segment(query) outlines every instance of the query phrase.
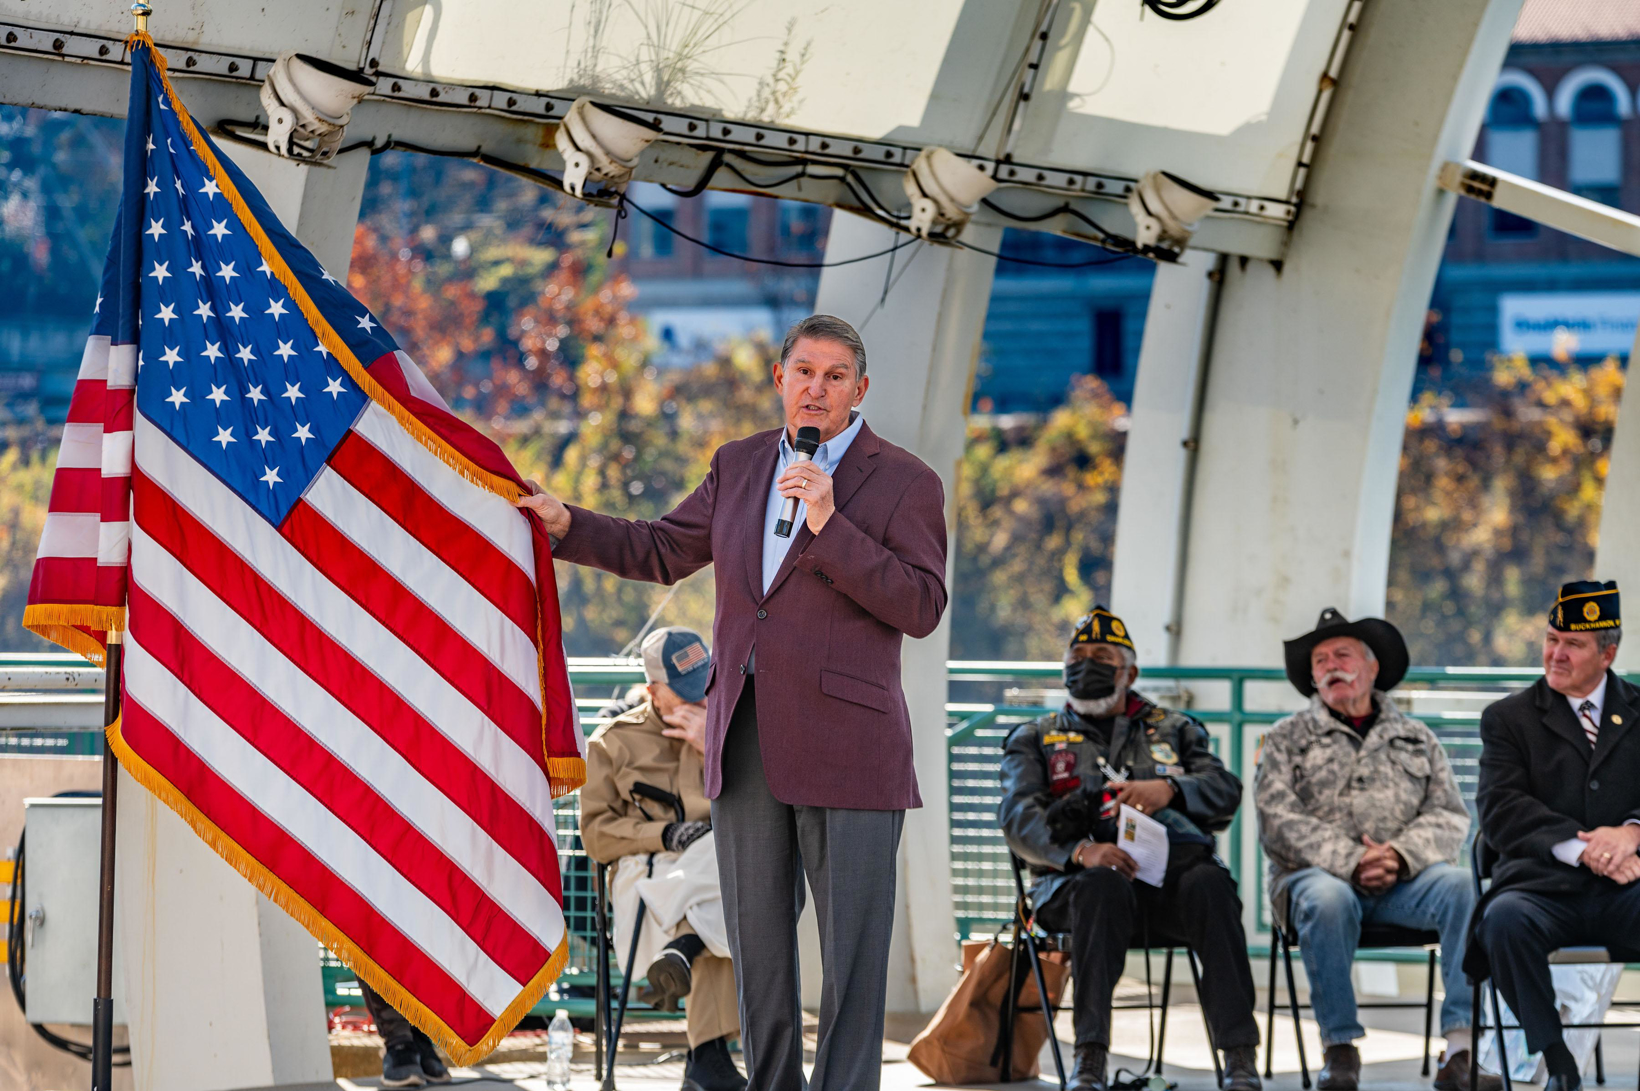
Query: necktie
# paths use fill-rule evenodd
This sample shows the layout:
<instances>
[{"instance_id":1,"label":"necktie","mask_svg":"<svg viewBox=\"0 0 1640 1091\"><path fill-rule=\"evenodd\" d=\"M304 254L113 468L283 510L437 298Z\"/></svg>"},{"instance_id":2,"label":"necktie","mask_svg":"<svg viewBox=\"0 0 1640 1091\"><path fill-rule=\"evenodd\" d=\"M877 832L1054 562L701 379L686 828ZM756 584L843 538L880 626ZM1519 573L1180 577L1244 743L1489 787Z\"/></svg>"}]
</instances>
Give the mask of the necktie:
<instances>
[{"instance_id":1,"label":"necktie","mask_svg":"<svg viewBox=\"0 0 1640 1091\"><path fill-rule=\"evenodd\" d=\"M1578 706L1580 723L1587 738L1592 748L1596 744L1598 735L1598 725L1593 717L1594 707L1593 701L1585 700Z\"/></svg>"}]
</instances>

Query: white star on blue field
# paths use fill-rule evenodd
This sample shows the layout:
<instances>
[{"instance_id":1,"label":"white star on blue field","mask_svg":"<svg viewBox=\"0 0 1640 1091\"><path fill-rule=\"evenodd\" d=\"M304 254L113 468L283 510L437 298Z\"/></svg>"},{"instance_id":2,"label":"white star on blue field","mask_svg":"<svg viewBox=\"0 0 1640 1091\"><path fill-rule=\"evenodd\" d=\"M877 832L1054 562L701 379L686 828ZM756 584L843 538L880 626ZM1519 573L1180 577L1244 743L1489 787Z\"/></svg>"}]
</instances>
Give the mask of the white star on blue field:
<instances>
[{"instance_id":1,"label":"white star on blue field","mask_svg":"<svg viewBox=\"0 0 1640 1091\"><path fill-rule=\"evenodd\" d=\"M319 339L180 127L174 110L152 110L140 209L140 346L137 409L275 525L280 524L367 404L368 398ZM273 222L262 225L340 337L365 366L397 347L365 308ZM245 192L250 208L271 220L260 200Z\"/></svg>"}]
</instances>

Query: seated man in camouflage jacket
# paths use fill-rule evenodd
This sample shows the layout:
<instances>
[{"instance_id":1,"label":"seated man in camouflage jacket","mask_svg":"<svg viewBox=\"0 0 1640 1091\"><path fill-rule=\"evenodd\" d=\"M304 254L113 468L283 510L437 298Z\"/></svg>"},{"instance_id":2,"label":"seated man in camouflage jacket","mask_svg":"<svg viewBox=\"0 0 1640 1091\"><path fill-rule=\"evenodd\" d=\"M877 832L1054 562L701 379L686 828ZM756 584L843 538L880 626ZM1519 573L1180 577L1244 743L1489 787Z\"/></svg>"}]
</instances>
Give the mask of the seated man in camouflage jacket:
<instances>
[{"instance_id":1,"label":"seated man in camouflage jacket","mask_svg":"<svg viewBox=\"0 0 1640 1091\"><path fill-rule=\"evenodd\" d=\"M1046 930L1071 933L1076 1065L1072 1091L1104 1091L1110 1038L1111 998L1131 944L1170 937L1189 942L1203 962L1202 1001L1214 1041L1225 1052L1225 1091L1259 1091L1254 992L1235 881L1215 855L1211 833L1228 826L1241 799L1242 784L1213 756L1204 726L1187 715L1155 706L1130 690L1139 673L1133 646L1121 621L1099 606L1078 622L1065 657L1066 709L1016 728L1005 743L999 823L1012 850L1030 866L1037 922ZM1170 853L1161 887L1136 881L1136 861L1116 845L1115 811L1124 803L1154 817L1167 827Z\"/></svg>"},{"instance_id":2,"label":"seated man in camouflage jacket","mask_svg":"<svg viewBox=\"0 0 1640 1091\"><path fill-rule=\"evenodd\" d=\"M1469 871L1455 866L1471 823L1442 745L1424 724L1404 715L1386 695L1404 677L1409 661L1401 634L1385 620L1369 618L1350 623L1329 607L1313 632L1285 644L1288 679L1312 701L1307 709L1277 722L1264 739L1253 786L1261 840L1269 862L1270 897L1275 920L1299 944L1325 1052L1320 1091L1355 1091L1362 1062L1354 1041L1363 1035L1349 972L1363 923L1438 931L1445 993L1440 1020L1447 1047L1433 1085L1440 1091L1455 1091L1468 1085L1472 994L1462 971L1467 926L1475 900ZM1480 1091L1501 1088L1500 1077L1480 1073Z\"/></svg>"}]
</instances>

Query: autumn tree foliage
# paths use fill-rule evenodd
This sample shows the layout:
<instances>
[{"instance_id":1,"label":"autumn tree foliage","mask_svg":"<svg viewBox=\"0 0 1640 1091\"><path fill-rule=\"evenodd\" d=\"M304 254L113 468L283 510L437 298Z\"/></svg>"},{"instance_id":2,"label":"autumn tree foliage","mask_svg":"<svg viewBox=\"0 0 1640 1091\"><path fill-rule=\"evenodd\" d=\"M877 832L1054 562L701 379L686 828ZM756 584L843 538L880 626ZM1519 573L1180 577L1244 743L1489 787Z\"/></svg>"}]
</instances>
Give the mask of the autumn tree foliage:
<instances>
[{"instance_id":1,"label":"autumn tree foliage","mask_svg":"<svg viewBox=\"0 0 1640 1091\"><path fill-rule=\"evenodd\" d=\"M958 485L952 657L970 659L1058 659L1072 622L1095 603L1109 601L1111 558L1125 438L1126 409L1097 378L1083 377L1074 382L1068 401L1039 421L1009 424L985 423L970 427Z\"/></svg>"},{"instance_id":2,"label":"autumn tree foliage","mask_svg":"<svg viewBox=\"0 0 1640 1091\"><path fill-rule=\"evenodd\" d=\"M1425 392L1408 411L1390 560L1388 615L1405 631L1414 663L1476 665L1534 664L1547 609L1562 581L1591 577L1612 437L1625 375L1616 358L1594 364L1532 365L1522 356L1495 357L1488 380L1459 404L1450 392Z\"/></svg>"}]
</instances>

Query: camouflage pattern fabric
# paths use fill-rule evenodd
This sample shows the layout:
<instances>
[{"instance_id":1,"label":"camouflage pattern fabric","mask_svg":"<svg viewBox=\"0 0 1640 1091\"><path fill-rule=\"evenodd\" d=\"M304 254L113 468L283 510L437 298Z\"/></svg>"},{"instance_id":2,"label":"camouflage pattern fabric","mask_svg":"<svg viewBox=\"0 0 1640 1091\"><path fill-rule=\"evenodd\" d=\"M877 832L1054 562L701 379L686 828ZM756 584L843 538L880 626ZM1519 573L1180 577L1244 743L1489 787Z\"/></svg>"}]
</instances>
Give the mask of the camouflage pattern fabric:
<instances>
[{"instance_id":1,"label":"camouflage pattern fabric","mask_svg":"<svg viewBox=\"0 0 1640 1091\"><path fill-rule=\"evenodd\" d=\"M1274 918L1285 925L1287 908L1283 880L1293 872L1316 865L1349 882L1365 850L1363 836L1391 844L1406 862L1410 878L1434 863L1457 861L1471 822L1442 744L1425 724L1403 714L1386 694L1374 693L1379 715L1364 740L1332 715L1317 695L1307 709L1278 721L1264 739L1254 778L1254 799L1261 841L1269 864L1269 887Z\"/></svg>"}]
</instances>

